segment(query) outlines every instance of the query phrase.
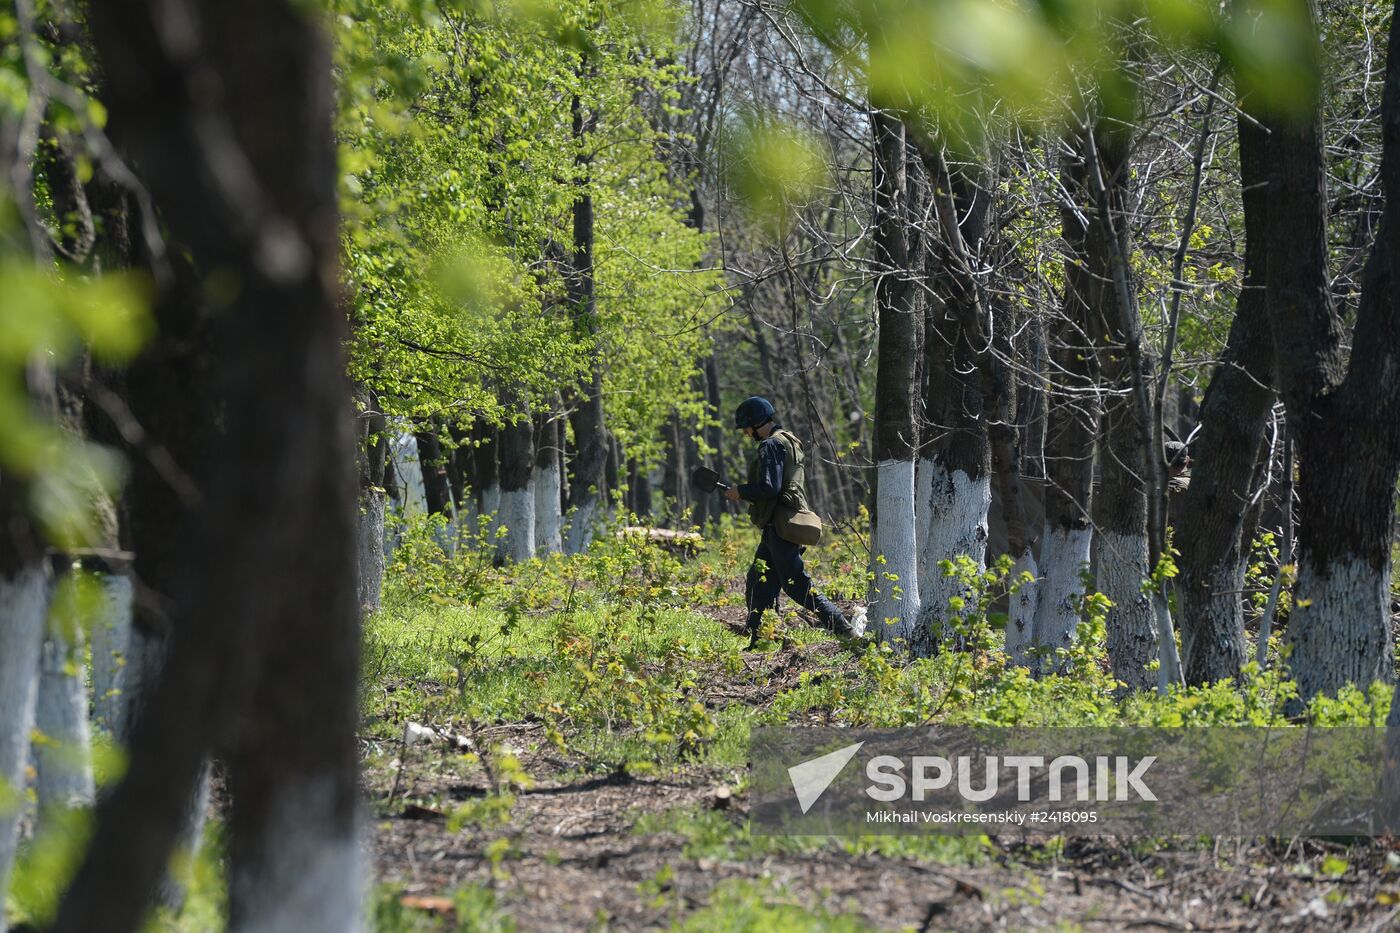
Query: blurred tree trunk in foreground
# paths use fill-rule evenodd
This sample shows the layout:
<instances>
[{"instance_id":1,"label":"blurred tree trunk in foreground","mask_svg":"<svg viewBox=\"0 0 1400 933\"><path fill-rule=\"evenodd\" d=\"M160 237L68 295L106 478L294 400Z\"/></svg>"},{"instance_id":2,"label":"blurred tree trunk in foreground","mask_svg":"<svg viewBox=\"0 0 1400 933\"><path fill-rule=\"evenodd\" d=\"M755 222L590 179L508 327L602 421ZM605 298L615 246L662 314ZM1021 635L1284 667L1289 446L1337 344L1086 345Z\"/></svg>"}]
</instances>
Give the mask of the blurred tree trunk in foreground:
<instances>
[{"instance_id":1,"label":"blurred tree trunk in foreground","mask_svg":"<svg viewBox=\"0 0 1400 933\"><path fill-rule=\"evenodd\" d=\"M106 78L113 131L149 188L171 240L181 243L198 270L201 298L210 305L209 344L218 409L197 415L224 421L207 468L194 476L203 503L201 520L189 532L169 610L172 644L146 713L135 725L128 772L101 804L90 849L62 904L55 930L137 930L182 829L188 798L210 751L228 760L230 792L230 912L232 929L347 930L359 925L355 728L359 638L355 586L353 449L343 346L346 324L338 293L338 242L330 66L322 36L301 6L274 0L231 6L210 2L115 0L92 7L92 33Z\"/></svg>"}]
</instances>

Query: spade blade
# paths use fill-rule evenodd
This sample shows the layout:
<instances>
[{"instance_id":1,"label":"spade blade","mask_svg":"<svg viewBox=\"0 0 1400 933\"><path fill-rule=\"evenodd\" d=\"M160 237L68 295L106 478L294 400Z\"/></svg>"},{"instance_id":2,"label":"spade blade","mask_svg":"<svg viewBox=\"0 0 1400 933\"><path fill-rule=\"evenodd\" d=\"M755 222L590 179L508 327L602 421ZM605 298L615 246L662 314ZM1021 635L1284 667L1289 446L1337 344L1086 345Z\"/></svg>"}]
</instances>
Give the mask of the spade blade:
<instances>
[{"instance_id":1,"label":"spade blade","mask_svg":"<svg viewBox=\"0 0 1400 933\"><path fill-rule=\"evenodd\" d=\"M721 482L719 474L715 471L705 467L701 467L694 470L692 474L692 482L695 487L705 492L729 488Z\"/></svg>"}]
</instances>

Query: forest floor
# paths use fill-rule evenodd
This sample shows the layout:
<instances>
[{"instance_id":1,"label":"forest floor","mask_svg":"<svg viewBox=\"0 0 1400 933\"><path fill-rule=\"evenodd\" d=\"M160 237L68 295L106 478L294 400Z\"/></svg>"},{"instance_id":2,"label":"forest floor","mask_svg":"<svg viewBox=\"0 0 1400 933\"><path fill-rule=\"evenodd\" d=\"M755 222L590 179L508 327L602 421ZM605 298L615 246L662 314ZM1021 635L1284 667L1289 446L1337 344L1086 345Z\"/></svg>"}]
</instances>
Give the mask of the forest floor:
<instances>
[{"instance_id":1,"label":"forest floor","mask_svg":"<svg viewBox=\"0 0 1400 933\"><path fill-rule=\"evenodd\" d=\"M382 930L1129 930L1382 930L1400 921L1400 847L1389 841L1057 838L1031 843L993 836L761 837L748 832L745 745L751 723L844 724L852 713L836 697L858 691L868 672L858 656L816 630L791 628L750 652L740 631L741 609L723 561L698 574L663 566L664 586L681 605L649 615L620 592L624 621L604 633L568 616L578 580L537 581L540 593L567 586L567 598L518 601L503 612L434 598L402 603L369 626L367 719L363 739L365 793L372 808L377 927ZM704 732L698 751L666 753L661 746L688 725ZM709 731L691 719L665 720L669 706L694 712L696 702L707 712ZM662 641L684 669L651 660ZM603 635L636 651L609 654ZM696 606L697 582L713 604Z\"/></svg>"}]
</instances>

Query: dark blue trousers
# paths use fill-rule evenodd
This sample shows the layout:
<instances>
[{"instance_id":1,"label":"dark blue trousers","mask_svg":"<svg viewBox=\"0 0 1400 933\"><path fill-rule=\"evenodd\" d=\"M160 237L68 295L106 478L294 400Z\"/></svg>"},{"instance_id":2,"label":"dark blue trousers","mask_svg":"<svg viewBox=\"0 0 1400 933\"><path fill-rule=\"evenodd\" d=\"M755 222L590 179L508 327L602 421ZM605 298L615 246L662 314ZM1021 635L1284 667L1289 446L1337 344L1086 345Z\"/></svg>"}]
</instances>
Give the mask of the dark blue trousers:
<instances>
[{"instance_id":1,"label":"dark blue trousers","mask_svg":"<svg viewBox=\"0 0 1400 933\"><path fill-rule=\"evenodd\" d=\"M763 529L761 540L746 579L747 630L752 634L758 631L763 611L770 609L776 611L780 592L784 592L799 605L817 615L820 627L839 634L848 634L849 622L837 607L828 599L815 591L802 559L803 547L781 539L771 523Z\"/></svg>"}]
</instances>

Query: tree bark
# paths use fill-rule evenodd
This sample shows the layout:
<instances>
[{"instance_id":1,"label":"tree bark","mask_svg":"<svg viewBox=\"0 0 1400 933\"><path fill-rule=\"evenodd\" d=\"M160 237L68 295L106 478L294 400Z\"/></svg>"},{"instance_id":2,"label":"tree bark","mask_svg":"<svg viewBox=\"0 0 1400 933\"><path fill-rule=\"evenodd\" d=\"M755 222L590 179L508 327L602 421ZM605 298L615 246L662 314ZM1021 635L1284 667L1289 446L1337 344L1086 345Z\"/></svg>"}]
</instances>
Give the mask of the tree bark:
<instances>
[{"instance_id":1,"label":"tree bark","mask_svg":"<svg viewBox=\"0 0 1400 933\"><path fill-rule=\"evenodd\" d=\"M498 523L501 503L499 428L483 420L478 420L473 427L472 436L474 447L474 473L478 487L475 491L479 520L484 521L488 536L488 546L493 540ZM475 533L478 529L473 527L470 532Z\"/></svg>"},{"instance_id":2,"label":"tree bark","mask_svg":"<svg viewBox=\"0 0 1400 933\"><path fill-rule=\"evenodd\" d=\"M723 416L720 385L716 353L712 350L705 360L703 369L704 373L706 400L710 416L718 422L708 425L705 429L706 443L710 450L705 463L723 477L725 472ZM715 524L719 522L729 501L722 497L716 496L710 513Z\"/></svg>"},{"instance_id":3,"label":"tree bark","mask_svg":"<svg viewBox=\"0 0 1400 933\"><path fill-rule=\"evenodd\" d=\"M38 695L35 710L35 727L42 739L34 743L35 786L41 821L54 811L91 806L95 795L86 687L86 666L83 659L83 620L71 605L63 611L50 611L39 659Z\"/></svg>"},{"instance_id":4,"label":"tree bark","mask_svg":"<svg viewBox=\"0 0 1400 933\"><path fill-rule=\"evenodd\" d=\"M93 722L112 736L116 736L122 719L121 708L124 704L126 657L129 653L133 598L131 578L125 573L101 573L100 577L103 593L91 627L91 646L93 693Z\"/></svg>"},{"instance_id":5,"label":"tree bark","mask_svg":"<svg viewBox=\"0 0 1400 933\"><path fill-rule=\"evenodd\" d=\"M562 459L562 423L558 415L552 413L537 419L534 475L536 550L537 554L552 554L562 551L561 463Z\"/></svg>"},{"instance_id":6,"label":"tree bark","mask_svg":"<svg viewBox=\"0 0 1400 933\"><path fill-rule=\"evenodd\" d=\"M1151 411L1151 379L1139 371L1133 345L1138 339L1135 285L1128 282L1127 197L1129 142L1126 129L1097 116L1076 132L1076 150L1085 162L1080 203L1088 218L1085 256L1089 267L1091 332L1099 349L1099 366L1108 395L1102 411L1100 460L1101 486L1094 503L1099 591L1112 601L1107 622L1107 651L1114 676L1133 690L1153 686L1153 675L1146 669L1157 653L1158 622L1151 599L1142 589L1151 574L1152 556L1149 534L1150 419L1144 416Z\"/></svg>"},{"instance_id":7,"label":"tree bark","mask_svg":"<svg viewBox=\"0 0 1400 933\"><path fill-rule=\"evenodd\" d=\"M585 114L582 104L576 96L572 102L573 138L579 150L575 158L578 191L572 209L573 238L572 273L567 284L575 335L590 356L589 376L582 388L571 420L576 448L569 495L572 511L566 543L566 552L573 555L588 549L605 506L603 499L608 448L602 396L602 362L598 343L600 327L596 303L594 273L594 213L588 173L587 137L591 134L596 115Z\"/></svg>"},{"instance_id":8,"label":"tree bark","mask_svg":"<svg viewBox=\"0 0 1400 933\"><path fill-rule=\"evenodd\" d=\"M91 8L92 33L109 85L108 107L170 231L204 272L238 284L211 325L210 340L226 429L200 485L206 505L177 564L182 582L170 606L171 628L178 633L156 692L133 737L129 769L99 805L96 833L53 926L58 931L137 929L186 818L186 807L213 741L226 750L230 769L230 928L345 931L356 926L361 903L356 840L358 623L354 587L352 447L344 357L345 316L338 304L336 180L329 59L309 12L278 1L240 7L114 0Z\"/></svg>"},{"instance_id":9,"label":"tree bark","mask_svg":"<svg viewBox=\"0 0 1400 933\"><path fill-rule=\"evenodd\" d=\"M532 420L526 415L507 425L501 431L500 524L505 528L505 537L498 539L498 558L515 563L520 563L533 558L535 547L535 496L533 471L535 454L535 443Z\"/></svg>"},{"instance_id":10,"label":"tree bark","mask_svg":"<svg viewBox=\"0 0 1400 933\"><path fill-rule=\"evenodd\" d=\"M358 413L356 424L356 458L359 469L359 493L356 547L358 558L358 600L362 612L373 612L380 608L386 561L385 546L386 493L385 488L385 466L388 454L387 425L374 392L359 392L358 396L363 410Z\"/></svg>"},{"instance_id":11,"label":"tree bark","mask_svg":"<svg viewBox=\"0 0 1400 933\"><path fill-rule=\"evenodd\" d=\"M1061 669L1053 653L1071 647L1076 640L1086 570L1091 558L1094 455L1101 411L1097 389L1097 357L1090 331L1092 287L1087 255L1088 219L1080 204L1086 184L1084 158L1067 154L1061 164L1062 186L1068 197L1061 202L1062 239L1065 245L1063 308L1047 328L1052 369L1059 382L1048 399L1044 453L1045 481L1045 522L1041 545L1037 608L1029 647L1022 637L1010 652L1014 660L1045 672ZM1031 648L1047 653L1041 660L1029 656Z\"/></svg>"},{"instance_id":12,"label":"tree bark","mask_svg":"<svg viewBox=\"0 0 1400 933\"><path fill-rule=\"evenodd\" d=\"M690 504L691 488L687 451L679 415L673 413L665 424L666 451L663 470L663 493L668 501L668 513L665 521L668 527L679 528L683 514Z\"/></svg>"},{"instance_id":13,"label":"tree bark","mask_svg":"<svg viewBox=\"0 0 1400 933\"><path fill-rule=\"evenodd\" d=\"M1250 545L1246 523L1270 414L1275 400L1265 272L1265 243L1270 234L1266 133L1245 116L1238 123L1245 238L1243 280L1223 358L1212 377L1201 407L1200 430L1192 446L1198 453L1177 525L1176 539L1181 555L1177 587L1182 625L1183 661L1187 682L1196 686L1238 676L1247 658L1243 592Z\"/></svg>"},{"instance_id":14,"label":"tree bark","mask_svg":"<svg viewBox=\"0 0 1400 933\"><path fill-rule=\"evenodd\" d=\"M449 485L453 504L453 528L457 539L474 532L477 528L478 518L479 479L476 475L476 451L472 444L471 426L455 420L448 420L446 425L451 444L449 449L445 451Z\"/></svg>"},{"instance_id":15,"label":"tree bark","mask_svg":"<svg viewBox=\"0 0 1400 933\"><path fill-rule=\"evenodd\" d=\"M452 518L452 501L447 464L447 454L444 450L436 430L429 428L415 432L414 436L417 443L419 465L423 483L428 515L441 515Z\"/></svg>"},{"instance_id":16,"label":"tree bark","mask_svg":"<svg viewBox=\"0 0 1400 933\"><path fill-rule=\"evenodd\" d=\"M906 138L903 125L892 116L876 111L871 114L875 150L874 179L877 277L875 290L879 324L876 385L875 500L872 515L872 582L869 614L876 620L877 638L903 645L906 651L928 642L919 632L920 607L914 507L914 455L919 442L914 413L917 317L907 236L911 218L908 202Z\"/></svg>"},{"instance_id":17,"label":"tree bark","mask_svg":"<svg viewBox=\"0 0 1400 933\"><path fill-rule=\"evenodd\" d=\"M26 486L8 475L0 485L0 621L0 736L0 786L5 798L0 805L0 892L6 892L18 841L18 823L23 810L23 793L38 691L39 662L50 589L50 571L44 555L44 543L28 517ZM0 910L0 932L5 928L4 915Z\"/></svg>"},{"instance_id":18,"label":"tree bark","mask_svg":"<svg viewBox=\"0 0 1400 933\"><path fill-rule=\"evenodd\" d=\"M1389 627L1389 586L1396 483L1400 468L1400 315L1392 275L1397 265L1395 232L1400 219L1400 27L1392 19L1382 102L1382 183L1386 201L1376 240L1365 268L1349 366L1344 363L1342 324L1329 292L1326 226L1327 210L1319 106L1302 121L1251 109L1269 130L1270 237L1267 263L1269 310L1279 382L1299 460L1298 577L1287 636L1292 648L1289 663L1303 699L1336 691L1350 682L1363 686L1393 679L1393 657ZM1298 0L1300 13L1312 16L1312 8Z\"/></svg>"}]
</instances>

